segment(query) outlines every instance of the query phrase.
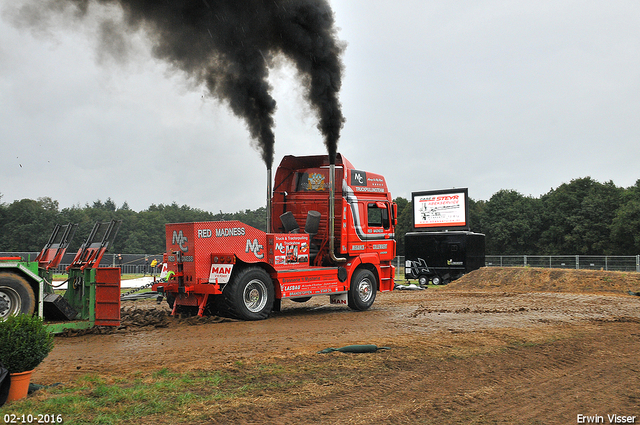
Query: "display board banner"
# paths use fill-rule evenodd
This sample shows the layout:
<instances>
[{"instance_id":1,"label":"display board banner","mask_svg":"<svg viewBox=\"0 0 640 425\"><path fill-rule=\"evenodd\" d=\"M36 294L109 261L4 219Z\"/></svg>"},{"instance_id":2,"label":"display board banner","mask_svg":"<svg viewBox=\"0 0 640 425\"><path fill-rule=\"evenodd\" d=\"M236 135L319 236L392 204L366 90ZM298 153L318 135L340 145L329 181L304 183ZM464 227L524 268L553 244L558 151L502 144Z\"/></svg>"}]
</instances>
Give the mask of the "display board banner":
<instances>
[{"instance_id":1,"label":"display board banner","mask_svg":"<svg viewBox=\"0 0 640 425\"><path fill-rule=\"evenodd\" d=\"M415 230L438 230L452 228L460 230L464 229L468 229L468 189L462 189L440 190L431 191L417 192L412 193L413 213L413 222Z\"/></svg>"}]
</instances>

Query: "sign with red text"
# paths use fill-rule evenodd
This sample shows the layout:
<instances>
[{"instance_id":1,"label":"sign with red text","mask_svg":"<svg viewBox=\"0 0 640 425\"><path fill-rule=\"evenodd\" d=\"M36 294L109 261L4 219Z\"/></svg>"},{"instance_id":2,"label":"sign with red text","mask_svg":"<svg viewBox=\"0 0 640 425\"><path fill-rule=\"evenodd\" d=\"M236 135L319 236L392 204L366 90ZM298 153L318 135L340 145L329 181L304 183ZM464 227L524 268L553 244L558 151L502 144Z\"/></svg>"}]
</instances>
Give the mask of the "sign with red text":
<instances>
[{"instance_id":1,"label":"sign with red text","mask_svg":"<svg viewBox=\"0 0 640 425\"><path fill-rule=\"evenodd\" d=\"M462 189L438 190L412 193L413 215L414 230L441 230L445 229L468 230L468 189Z\"/></svg>"}]
</instances>

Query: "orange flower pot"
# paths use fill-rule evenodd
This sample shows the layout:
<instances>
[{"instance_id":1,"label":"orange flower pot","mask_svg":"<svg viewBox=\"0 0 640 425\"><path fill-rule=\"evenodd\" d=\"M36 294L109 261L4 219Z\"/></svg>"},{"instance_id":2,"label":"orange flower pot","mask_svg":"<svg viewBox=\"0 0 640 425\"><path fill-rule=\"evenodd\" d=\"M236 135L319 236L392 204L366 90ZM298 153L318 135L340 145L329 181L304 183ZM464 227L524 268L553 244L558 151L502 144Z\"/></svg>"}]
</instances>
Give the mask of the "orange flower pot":
<instances>
[{"instance_id":1,"label":"orange flower pot","mask_svg":"<svg viewBox=\"0 0 640 425\"><path fill-rule=\"evenodd\" d=\"M11 381L8 397L6 401L9 402L22 399L26 397L28 393L28 390L33 370L28 371L17 373L10 373Z\"/></svg>"}]
</instances>

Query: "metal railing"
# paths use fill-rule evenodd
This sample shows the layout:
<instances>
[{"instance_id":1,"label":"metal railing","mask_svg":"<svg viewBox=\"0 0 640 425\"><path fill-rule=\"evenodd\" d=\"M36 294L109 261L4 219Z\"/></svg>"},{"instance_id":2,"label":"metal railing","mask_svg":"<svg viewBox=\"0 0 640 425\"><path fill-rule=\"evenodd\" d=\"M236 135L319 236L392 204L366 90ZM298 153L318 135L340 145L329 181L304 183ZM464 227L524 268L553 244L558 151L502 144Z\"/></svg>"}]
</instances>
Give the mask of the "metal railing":
<instances>
[{"instance_id":1,"label":"metal railing","mask_svg":"<svg viewBox=\"0 0 640 425\"><path fill-rule=\"evenodd\" d=\"M640 272L640 255L630 256L562 255L552 256L518 255L492 256L486 255L485 260L486 266L507 267L532 267L593 270L618 271L631 271Z\"/></svg>"},{"instance_id":2,"label":"metal railing","mask_svg":"<svg viewBox=\"0 0 640 425\"><path fill-rule=\"evenodd\" d=\"M617 271L631 271L640 272L640 255L631 256L559 255L485 255L485 263L486 267L531 267ZM150 274L158 271L151 268L150 263L154 259L162 262L162 256L141 254L122 254L123 259L119 260L115 254L106 254L101 261L100 267L107 267L120 266L122 274ZM0 252L0 256L19 256L33 261L38 253L34 252ZM396 256L393 262L397 273L404 275L405 256ZM54 273L65 274L70 261L63 261Z\"/></svg>"},{"instance_id":3,"label":"metal railing","mask_svg":"<svg viewBox=\"0 0 640 425\"><path fill-rule=\"evenodd\" d=\"M572 269L617 271L625 271L640 272L640 255L632 256L560 255L485 255L485 266L490 267L534 267L549 268ZM403 256L397 256L394 260L394 264L396 268L396 272L400 271L404 272L405 261Z\"/></svg>"},{"instance_id":4,"label":"metal railing","mask_svg":"<svg viewBox=\"0 0 640 425\"><path fill-rule=\"evenodd\" d=\"M152 268L150 265L154 259L161 263L163 255L137 254L116 254L106 253L103 257L100 263L99 267L120 267L122 274L137 274L146 275L159 274L160 268ZM7 257L21 257L27 261L34 261L39 252L0 252L0 257L6 256ZM54 274L67 274L66 269L72 261L75 255L75 253L66 253L58 267L53 270Z\"/></svg>"}]
</instances>

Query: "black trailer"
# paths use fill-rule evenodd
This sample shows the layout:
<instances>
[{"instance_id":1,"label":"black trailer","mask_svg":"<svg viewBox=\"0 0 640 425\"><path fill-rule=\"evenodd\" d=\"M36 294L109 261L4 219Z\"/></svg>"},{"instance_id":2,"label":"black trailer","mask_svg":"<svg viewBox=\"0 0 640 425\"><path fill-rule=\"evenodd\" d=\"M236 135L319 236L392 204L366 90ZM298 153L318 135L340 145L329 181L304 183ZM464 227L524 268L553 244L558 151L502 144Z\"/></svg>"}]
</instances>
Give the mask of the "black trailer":
<instances>
[{"instance_id":1,"label":"black trailer","mask_svg":"<svg viewBox=\"0 0 640 425\"><path fill-rule=\"evenodd\" d=\"M434 231L429 232L417 232L407 233L404 240L405 246L405 279L418 279L420 286L426 285L431 281L434 285L445 284L485 265L485 235L468 231Z\"/></svg>"}]
</instances>

